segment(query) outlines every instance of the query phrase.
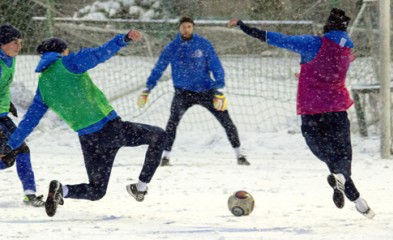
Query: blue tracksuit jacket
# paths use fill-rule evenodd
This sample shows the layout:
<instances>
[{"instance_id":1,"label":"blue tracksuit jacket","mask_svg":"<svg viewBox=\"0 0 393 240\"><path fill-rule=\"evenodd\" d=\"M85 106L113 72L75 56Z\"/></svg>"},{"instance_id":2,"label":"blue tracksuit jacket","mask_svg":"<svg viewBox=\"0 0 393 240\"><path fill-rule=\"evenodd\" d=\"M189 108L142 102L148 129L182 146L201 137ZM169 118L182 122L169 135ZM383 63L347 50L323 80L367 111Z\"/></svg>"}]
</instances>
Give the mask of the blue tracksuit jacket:
<instances>
[{"instance_id":1,"label":"blue tracksuit jacket","mask_svg":"<svg viewBox=\"0 0 393 240\"><path fill-rule=\"evenodd\" d=\"M224 79L224 71L221 63L211 43L206 39L194 33L192 39L186 41L182 39L181 35L177 34L176 38L172 41L164 48L149 77L148 78L146 86L149 90L153 89L169 64L171 64L172 76L173 84L175 88L197 92L204 92L212 89L223 88L225 84ZM213 78L210 76L212 72Z\"/></svg>"}]
</instances>

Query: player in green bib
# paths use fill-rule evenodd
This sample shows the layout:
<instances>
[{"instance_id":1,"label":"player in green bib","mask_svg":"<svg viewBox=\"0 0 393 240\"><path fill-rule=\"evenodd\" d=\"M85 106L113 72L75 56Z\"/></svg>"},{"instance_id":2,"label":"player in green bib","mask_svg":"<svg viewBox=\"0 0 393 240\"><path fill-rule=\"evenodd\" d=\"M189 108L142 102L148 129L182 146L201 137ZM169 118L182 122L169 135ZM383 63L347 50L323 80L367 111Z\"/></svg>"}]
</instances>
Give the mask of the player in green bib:
<instances>
[{"instance_id":1,"label":"player in green bib","mask_svg":"<svg viewBox=\"0 0 393 240\"><path fill-rule=\"evenodd\" d=\"M19 53L22 47L22 37L20 31L13 26L8 24L0 26L0 142L3 146L7 141L9 136L17 128L9 116L8 115L10 111L16 118L17 116L16 108L12 105L11 100L10 87L15 73L16 57ZM36 196L36 187L34 175L32 168L29 147L22 141L17 148L10 152L6 156L2 156L0 160L0 170L6 169L12 167L16 163L16 167L18 175L23 187L25 197L23 201L27 205L36 207L40 207L44 206L43 196Z\"/></svg>"},{"instance_id":2,"label":"player in green bib","mask_svg":"<svg viewBox=\"0 0 393 240\"><path fill-rule=\"evenodd\" d=\"M10 138L5 147L0 152L3 154L18 147L21 142L29 135L49 108L51 109L78 134L84 157L85 166L88 176L89 182L73 185L65 185L56 180L51 181L45 206L48 216L54 216L58 205L64 203L63 198L84 199L93 201L98 200L105 196L115 156L120 148L124 146L131 146L148 145L144 163L137 183L127 185L126 188L129 194L138 201L143 201L147 190L147 183L149 183L158 167L166 138L166 134L163 129L148 125L122 121L100 89L95 85L87 72L90 69L114 56L121 48L127 46L131 42L139 41L141 37L140 31L132 30L125 34L120 34L98 48L87 48L74 53L69 53L68 46L62 39L56 38L47 39L38 46L37 51L42 57L36 69L40 73L37 91L32 104L29 108L24 118Z\"/></svg>"}]
</instances>

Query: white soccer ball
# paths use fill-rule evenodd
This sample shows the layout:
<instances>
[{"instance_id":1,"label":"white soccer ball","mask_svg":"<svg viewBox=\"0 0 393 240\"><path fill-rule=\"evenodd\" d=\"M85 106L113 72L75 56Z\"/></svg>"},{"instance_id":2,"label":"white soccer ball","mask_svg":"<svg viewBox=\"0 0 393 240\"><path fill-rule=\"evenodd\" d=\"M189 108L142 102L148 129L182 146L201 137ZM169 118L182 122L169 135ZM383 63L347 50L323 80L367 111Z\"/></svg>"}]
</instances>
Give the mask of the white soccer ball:
<instances>
[{"instance_id":1,"label":"white soccer ball","mask_svg":"<svg viewBox=\"0 0 393 240\"><path fill-rule=\"evenodd\" d=\"M234 193L229 197L228 202L228 207L231 213L236 216L246 216L250 214L253 211L254 207L254 200L251 194L243 190L241 190Z\"/></svg>"}]
</instances>

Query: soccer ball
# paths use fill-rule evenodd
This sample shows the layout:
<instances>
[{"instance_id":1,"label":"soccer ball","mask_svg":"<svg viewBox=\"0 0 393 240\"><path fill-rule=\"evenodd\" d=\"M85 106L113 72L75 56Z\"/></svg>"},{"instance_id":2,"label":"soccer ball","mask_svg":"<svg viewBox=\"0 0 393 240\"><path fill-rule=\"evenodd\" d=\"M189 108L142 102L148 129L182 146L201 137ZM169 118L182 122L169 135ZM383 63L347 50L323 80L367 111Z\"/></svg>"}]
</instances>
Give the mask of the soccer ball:
<instances>
[{"instance_id":1,"label":"soccer ball","mask_svg":"<svg viewBox=\"0 0 393 240\"><path fill-rule=\"evenodd\" d=\"M254 207L254 200L251 194L245 191L241 190L234 193L229 197L228 202L228 207L231 213L236 216L246 216L250 214L253 211Z\"/></svg>"}]
</instances>

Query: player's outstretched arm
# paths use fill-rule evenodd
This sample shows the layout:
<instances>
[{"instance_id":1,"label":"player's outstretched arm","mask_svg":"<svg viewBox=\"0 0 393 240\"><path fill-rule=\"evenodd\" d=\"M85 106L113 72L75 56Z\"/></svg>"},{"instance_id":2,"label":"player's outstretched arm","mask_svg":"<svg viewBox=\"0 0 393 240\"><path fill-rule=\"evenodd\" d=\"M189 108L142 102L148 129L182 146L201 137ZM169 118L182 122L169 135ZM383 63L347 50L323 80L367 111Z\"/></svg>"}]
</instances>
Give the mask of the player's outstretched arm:
<instances>
[{"instance_id":1,"label":"player's outstretched arm","mask_svg":"<svg viewBox=\"0 0 393 240\"><path fill-rule=\"evenodd\" d=\"M247 25L240 20L234 18L230 20L227 25L228 27L239 26L241 30L245 33L250 36L258 39L262 41L266 42L266 37L267 33L265 30L261 30L256 28L253 28Z\"/></svg>"},{"instance_id":2,"label":"player's outstretched arm","mask_svg":"<svg viewBox=\"0 0 393 240\"><path fill-rule=\"evenodd\" d=\"M251 27L244 23L240 20L234 18L229 21L227 25L230 27L238 25L242 31L251 36L269 44L273 46L285 49L298 53L302 55L310 53L311 46L319 46L320 42L315 36L307 35L290 36L277 32L269 32L255 28Z\"/></svg>"},{"instance_id":3,"label":"player's outstretched arm","mask_svg":"<svg viewBox=\"0 0 393 240\"><path fill-rule=\"evenodd\" d=\"M137 30L131 30L126 34L119 34L104 44L96 48L86 48L63 57L63 63L68 70L74 73L79 74L83 73L93 68L99 64L104 62L112 57L123 47L127 46L131 42L137 42L141 40L142 34Z\"/></svg>"}]
</instances>

